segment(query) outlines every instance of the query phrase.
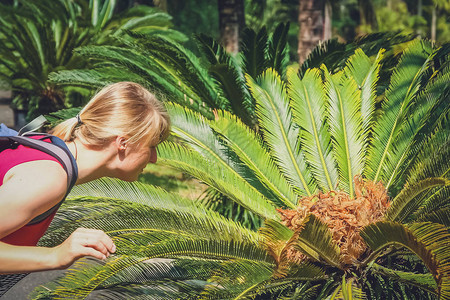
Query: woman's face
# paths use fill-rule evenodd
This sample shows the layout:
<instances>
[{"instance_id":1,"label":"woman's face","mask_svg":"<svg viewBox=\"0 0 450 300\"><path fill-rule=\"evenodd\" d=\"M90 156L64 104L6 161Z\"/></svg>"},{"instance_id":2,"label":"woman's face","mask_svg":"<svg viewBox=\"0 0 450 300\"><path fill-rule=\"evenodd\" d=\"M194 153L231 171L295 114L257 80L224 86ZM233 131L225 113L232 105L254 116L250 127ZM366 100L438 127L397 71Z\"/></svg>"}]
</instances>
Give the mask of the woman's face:
<instances>
[{"instance_id":1,"label":"woman's face","mask_svg":"<svg viewBox=\"0 0 450 300\"><path fill-rule=\"evenodd\" d=\"M119 152L120 165L118 178L127 181L135 181L142 172L148 163L156 163L157 159L157 155L156 146L151 146L139 144L132 144L127 147L124 151L122 158Z\"/></svg>"}]
</instances>

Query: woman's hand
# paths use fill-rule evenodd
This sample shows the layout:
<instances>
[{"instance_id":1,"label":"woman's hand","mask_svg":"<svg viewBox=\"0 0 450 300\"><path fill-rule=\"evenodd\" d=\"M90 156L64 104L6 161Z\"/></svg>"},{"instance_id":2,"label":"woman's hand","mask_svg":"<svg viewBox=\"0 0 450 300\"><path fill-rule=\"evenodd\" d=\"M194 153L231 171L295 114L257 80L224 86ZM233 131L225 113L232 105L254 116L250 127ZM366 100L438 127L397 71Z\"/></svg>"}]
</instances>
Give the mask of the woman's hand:
<instances>
[{"instance_id":1,"label":"woman's hand","mask_svg":"<svg viewBox=\"0 0 450 300\"><path fill-rule=\"evenodd\" d=\"M61 244L53 248L49 255L51 255L54 260L55 268L63 269L68 267L78 259L87 256L91 256L100 259L106 259L110 254L115 252L116 247L110 237L104 232L100 230L82 228L78 228Z\"/></svg>"}]
</instances>

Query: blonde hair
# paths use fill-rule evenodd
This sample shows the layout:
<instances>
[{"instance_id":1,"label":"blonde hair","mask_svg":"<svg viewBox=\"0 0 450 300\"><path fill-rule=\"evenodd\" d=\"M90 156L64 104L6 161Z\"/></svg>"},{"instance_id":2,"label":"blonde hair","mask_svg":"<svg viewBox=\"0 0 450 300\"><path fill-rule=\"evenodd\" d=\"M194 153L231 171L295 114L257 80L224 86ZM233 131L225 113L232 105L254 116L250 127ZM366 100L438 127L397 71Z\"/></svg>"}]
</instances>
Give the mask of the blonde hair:
<instances>
[{"instance_id":1,"label":"blonde hair","mask_svg":"<svg viewBox=\"0 0 450 300\"><path fill-rule=\"evenodd\" d=\"M134 143L149 142L150 146L154 146L163 141L168 137L170 129L170 118L163 104L151 93L139 84L131 82L120 82L106 86L95 95L80 112L78 116L67 120L57 125L51 132L54 135L67 142L76 139L86 145L99 146L103 146L117 136L121 136L125 138L127 143Z\"/></svg>"}]
</instances>

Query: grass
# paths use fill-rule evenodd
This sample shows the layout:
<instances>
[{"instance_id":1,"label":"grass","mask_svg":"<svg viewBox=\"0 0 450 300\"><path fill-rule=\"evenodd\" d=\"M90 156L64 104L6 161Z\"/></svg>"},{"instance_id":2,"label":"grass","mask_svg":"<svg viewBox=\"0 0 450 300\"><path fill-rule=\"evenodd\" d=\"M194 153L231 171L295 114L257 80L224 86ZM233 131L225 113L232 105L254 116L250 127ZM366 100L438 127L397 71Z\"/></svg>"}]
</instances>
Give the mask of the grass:
<instances>
[{"instance_id":1,"label":"grass","mask_svg":"<svg viewBox=\"0 0 450 300\"><path fill-rule=\"evenodd\" d=\"M151 184L162 188L169 192L178 194L183 197L188 199L195 200L204 192L207 187L206 185L201 183L197 180L185 174L170 167L156 163L157 164L148 164L137 180L143 183Z\"/></svg>"}]
</instances>

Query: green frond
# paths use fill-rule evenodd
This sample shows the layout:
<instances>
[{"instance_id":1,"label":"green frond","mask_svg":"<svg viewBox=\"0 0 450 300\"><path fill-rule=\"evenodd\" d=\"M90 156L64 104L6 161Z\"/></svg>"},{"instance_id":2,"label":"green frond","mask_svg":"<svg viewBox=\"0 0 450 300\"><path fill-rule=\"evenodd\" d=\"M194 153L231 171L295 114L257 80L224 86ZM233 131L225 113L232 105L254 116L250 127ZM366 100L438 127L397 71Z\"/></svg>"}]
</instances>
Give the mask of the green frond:
<instances>
[{"instance_id":1,"label":"green frond","mask_svg":"<svg viewBox=\"0 0 450 300\"><path fill-rule=\"evenodd\" d=\"M406 117L410 107L419 91L421 79L429 65L431 59L429 55L431 51L426 43L417 40L410 43L409 47L405 50L391 78L389 87L385 95L385 100L382 106L383 113L374 128L374 140L369 150L367 175L375 181L383 180L387 182L398 160L390 158L395 154L401 155L405 149L394 143L398 137L403 123L407 121Z\"/></svg>"},{"instance_id":2,"label":"green frond","mask_svg":"<svg viewBox=\"0 0 450 300\"><path fill-rule=\"evenodd\" d=\"M411 184L429 177L444 177L448 178L450 174L450 160L447 158L450 157L450 129L442 128L424 144L421 150L414 165L408 175L407 182Z\"/></svg>"},{"instance_id":3,"label":"green frond","mask_svg":"<svg viewBox=\"0 0 450 300\"><path fill-rule=\"evenodd\" d=\"M295 295L303 297L300 299L314 299L321 284L312 285L310 281L304 281L300 278L283 278L275 280L271 279L264 281L258 283L244 291L235 298L232 299L267 299L275 297L280 300L289 299L296 299Z\"/></svg>"},{"instance_id":4,"label":"green frond","mask_svg":"<svg viewBox=\"0 0 450 300\"><path fill-rule=\"evenodd\" d=\"M194 295L198 295L203 288L214 269L218 267L218 263L210 261L193 261L186 264L182 260L178 261L173 259L151 259L128 267L117 273L100 284L89 296L89 298L102 299L180 299L190 299ZM38 294L41 298L50 297L57 298L59 281L57 280L36 288L30 298L39 299ZM83 267L84 271L82 273L73 269L67 272L78 272L77 275L92 276L97 270L96 266L103 265L101 261L87 259Z\"/></svg>"},{"instance_id":5,"label":"green frond","mask_svg":"<svg viewBox=\"0 0 450 300\"><path fill-rule=\"evenodd\" d=\"M252 210L256 208L263 210L254 212L264 217L275 218L274 208L270 206L267 198L261 193L259 189L252 185L249 179L255 176L241 163L235 160L227 146L220 142L210 127L213 121L208 121L200 115L174 104L167 103L166 106L171 117L172 132L176 135L189 143L189 149L194 148L195 152L184 147L173 144L165 144L169 147L159 147L159 154L163 162L192 175L203 181L210 183L215 188L243 206ZM198 165L193 164L191 159L195 159ZM212 176L212 170L217 177ZM253 201L255 204L251 205Z\"/></svg>"},{"instance_id":6,"label":"green frond","mask_svg":"<svg viewBox=\"0 0 450 300\"><path fill-rule=\"evenodd\" d=\"M450 103L448 103L448 98L450 91L448 87L448 83L450 79L450 71L444 76L440 76L436 80L430 81L423 91L417 97L411 108L411 112L406 123L402 126L401 133L398 135L396 143L399 149L405 149L401 152L393 153L392 161L396 160L394 167L388 180L387 185L391 190L404 184L405 178L405 174L412 175L408 172L415 170L418 161L420 165L425 160L422 156L424 151L428 152L427 158L430 154L430 150L441 144L446 139L438 137L448 135L449 127L445 123L445 117L449 115L450 109ZM429 147L429 143L437 143L433 147ZM442 176L437 174L431 176Z\"/></svg>"},{"instance_id":7,"label":"green frond","mask_svg":"<svg viewBox=\"0 0 450 300\"><path fill-rule=\"evenodd\" d=\"M161 162L193 176L199 180L206 183L244 207L264 218L273 219L278 219L279 217L269 200L253 187L243 178L228 166L227 164L224 169L221 162L217 160L205 158L198 153L180 145L166 142L158 146L158 151Z\"/></svg>"},{"instance_id":8,"label":"green frond","mask_svg":"<svg viewBox=\"0 0 450 300\"><path fill-rule=\"evenodd\" d=\"M339 248L333 240L332 235L327 225L322 222L312 214L309 214L304 220L301 226L301 229L295 232L291 240L295 248L305 254L317 261L324 261L328 264L341 269L340 252Z\"/></svg>"},{"instance_id":9,"label":"green frond","mask_svg":"<svg viewBox=\"0 0 450 300\"><path fill-rule=\"evenodd\" d=\"M259 283L268 280L272 274L273 265L262 261L236 260L223 261L221 265L215 272L213 276L209 279L210 285L206 286L205 290L201 294L201 299L221 299L225 298L239 299L240 296L235 296L241 294L246 293Z\"/></svg>"},{"instance_id":10,"label":"green frond","mask_svg":"<svg viewBox=\"0 0 450 300\"><path fill-rule=\"evenodd\" d=\"M223 95L228 101L228 105L222 109L230 110L242 120L246 125L253 127L256 121L254 115L254 104L250 94L245 86L245 79L241 73L230 65L220 64L210 66L209 71L211 75L215 78L222 91Z\"/></svg>"},{"instance_id":11,"label":"green frond","mask_svg":"<svg viewBox=\"0 0 450 300\"><path fill-rule=\"evenodd\" d=\"M90 70L63 70L58 72L54 72L49 74L49 81L57 84L63 86L77 86L95 89L99 88L114 82L113 76L115 76L115 72L106 68L100 68L102 69ZM139 78L135 78L133 74L128 74L129 78L135 80Z\"/></svg>"},{"instance_id":12,"label":"green frond","mask_svg":"<svg viewBox=\"0 0 450 300\"><path fill-rule=\"evenodd\" d=\"M225 48L219 43L211 37L207 35L201 33L194 36L197 46L206 59L211 65L222 64L230 64L233 60L228 52L226 52Z\"/></svg>"},{"instance_id":13,"label":"green frond","mask_svg":"<svg viewBox=\"0 0 450 300\"><path fill-rule=\"evenodd\" d=\"M178 267L175 261L162 259L141 261L137 258L132 258L125 262L119 259L103 262L83 259L79 261L62 277L35 289L32 295L33 299L82 299L86 297L98 299L122 299L126 298L139 299L193 299L194 295L198 294L207 281L194 279L198 272L192 272Z\"/></svg>"},{"instance_id":14,"label":"green frond","mask_svg":"<svg viewBox=\"0 0 450 300\"><path fill-rule=\"evenodd\" d=\"M249 126L253 126L255 121L254 114L254 104L251 96L245 85L245 80L242 69L240 67L235 57L231 55L217 42L214 39L203 34L198 34L196 38L199 48L210 64L208 68L209 74L216 79L217 83L221 90L219 93L223 93L223 96L228 99L228 106L221 109L227 109L231 108L233 112L243 120L243 122Z\"/></svg>"},{"instance_id":15,"label":"green frond","mask_svg":"<svg viewBox=\"0 0 450 300\"><path fill-rule=\"evenodd\" d=\"M381 61L385 50L381 49L373 62L361 49L356 49L355 54L348 59L344 71L348 77L352 77L361 91L361 115L363 124L362 127L363 140L365 141L365 147L367 147L368 141L368 136L371 132L374 121L374 114L376 99L376 87L379 77L379 73L381 66Z\"/></svg>"},{"instance_id":16,"label":"green frond","mask_svg":"<svg viewBox=\"0 0 450 300\"><path fill-rule=\"evenodd\" d=\"M60 299L84 299L98 286L110 277L127 268L141 262L146 259L126 256L112 256L104 263L96 265L88 264L85 259L80 260L75 263L71 272L69 272L63 277L55 282L48 285L47 289L41 291L34 299L48 299L49 297L54 298L55 296Z\"/></svg>"},{"instance_id":17,"label":"green frond","mask_svg":"<svg viewBox=\"0 0 450 300\"><path fill-rule=\"evenodd\" d=\"M277 221L271 220L266 220L264 224L264 226L259 229L259 233L261 236L265 241L265 243L269 242L270 243L277 244L285 242L292 238L293 234L293 231L284 225Z\"/></svg>"},{"instance_id":18,"label":"green frond","mask_svg":"<svg viewBox=\"0 0 450 300\"><path fill-rule=\"evenodd\" d=\"M344 190L349 192L351 198L354 196L353 180L354 176L362 173L365 155L363 133L363 125L361 113L361 93L356 83L352 78L346 77L343 71L332 75L328 71L323 65L326 80L325 84L328 96L327 119L329 126L333 144L333 155L336 161L339 173L339 187Z\"/></svg>"},{"instance_id":19,"label":"green frond","mask_svg":"<svg viewBox=\"0 0 450 300\"><path fill-rule=\"evenodd\" d=\"M291 264L288 275L285 279L290 278L293 280L309 281L310 280L317 281L330 279L323 268L312 263L308 262L303 262L299 264Z\"/></svg>"},{"instance_id":20,"label":"green frond","mask_svg":"<svg viewBox=\"0 0 450 300\"><path fill-rule=\"evenodd\" d=\"M226 154L226 148L220 144L219 140L214 133L210 126L210 122L203 116L180 105L174 103L166 102L165 106L171 118L171 124L172 134L180 138L184 141L189 143L189 146L196 150L200 154L209 159L212 159L220 161L222 160L221 164L223 167L237 169L236 164L233 163ZM226 166L225 162L230 163L230 166Z\"/></svg>"},{"instance_id":21,"label":"green frond","mask_svg":"<svg viewBox=\"0 0 450 300\"><path fill-rule=\"evenodd\" d=\"M446 227L440 224L430 223L414 223L408 226L396 223L384 221L382 221L368 225L361 230L360 234L370 248L374 252L367 258L365 262L371 262L379 256L382 250L391 245L399 245L407 248L419 256L433 276L438 286L438 293L442 299L450 299L450 266L448 263L450 256L447 245L450 241L450 235Z\"/></svg>"},{"instance_id":22,"label":"green frond","mask_svg":"<svg viewBox=\"0 0 450 300\"><path fill-rule=\"evenodd\" d=\"M355 280L351 279L347 281L345 280L345 276L343 276L342 279L342 284L337 288L336 289L330 297L329 299L332 300L338 299L347 300L360 300L367 299L367 298L364 292L356 285Z\"/></svg>"},{"instance_id":23,"label":"green frond","mask_svg":"<svg viewBox=\"0 0 450 300\"><path fill-rule=\"evenodd\" d=\"M392 280L393 280L410 285L416 286L427 291L431 293L436 293L437 288L435 280L431 274L419 274L412 272L408 272L396 270L384 267L375 263L371 267L371 272L385 276Z\"/></svg>"},{"instance_id":24,"label":"green frond","mask_svg":"<svg viewBox=\"0 0 450 300\"><path fill-rule=\"evenodd\" d=\"M188 209L202 208L198 204L188 199L183 198L175 194L166 191L159 187L138 182L127 182L117 179L104 177L87 183L75 186L68 195L69 199L77 197L81 197L85 196L107 198L147 205L155 208L178 209L184 208Z\"/></svg>"},{"instance_id":25,"label":"green frond","mask_svg":"<svg viewBox=\"0 0 450 300\"><path fill-rule=\"evenodd\" d=\"M227 141L227 145L236 153L240 160L248 166L255 174L258 178L276 198L271 200L277 206L281 206L295 208L295 204L297 200L292 188L279 171L266 149L264 148L259 136L249 128L244 125L239 119L227 112L218 111L218 119L211 123L211 128Z\"/></svg>"},{"instance_id":26,"label":"green frond","mask_svg":"<svg viewBox=\"0 0 450 300\"><path fill-rule=\"evenodd\" d=\"M346 58L342 56L344 56L346 50L346 46L344 43L340 43L337 39L331 39L320 43L313 49L306 59L302 64L299 69L299 76L302 78L307 69L319 68L323 64L324 64L333 71L334 69L329 65L337 62L342 63L341 60Z\"/></svg>"},{"instance_id":27,"label":"green frond","mask_svg":"<svg viewBox=\"0 0 450 300\"><path fill-rule=\"evenodd\" d=\"M293 122L286 89L280 78L275 71L269 69L259 78L258 83L247 75L247 83L257 103L257 114L264 140L267 144L271 153L281 170L294 187L301 193L305 193L309 195L317 189L306 163L303 152L299 147L299 130Z\"/></svg>"},{"instance_id":28,"label":"green frond","mask_svg":"<svg viewBox=\"0 0 450 300\"><path fill-rule=\"evenodd\" d=\"M178 43L162 36L143 36L133 32L129 32L128 35L136 39L131 43L128 43L128 45L144 55L148 55L158 65L165 70L165 74L175 79L177 83L181 85L187 92L191 90L199 97L194 97L188 92L188 96L196 101L200 101L205 103L211 108L223 108L224 103L220 103L223 99L218 97L217 92L217 88L214 82L209 75L207 70L202 65L198 57Z\"/></svg>"},{"instance_id":29,"label":"green frond","mask_svg":"<svg viewBox=\"0 0 450 300\"><path fill-rule=\"evenodd\" d=\"M296 73L292 72L288 72L288 87L294 121L300 125L300 134L302 142L302 148L305 153L305 157L310 165L312 173L322 191L332 190L337 186L338 178L338 174L331 151L332 143L328 125L325 121L326 97L326 92L318 69L311 69L306 71L301 81Z\"/></svg>"},{"instance_id":30,"label":"green frond","mask_svg":"<svg viewBox=\"0 0 450 300\"><path fill-rule=\"evenodd\" d=\"M54 127L59 123L70 118L74 117L80 112L81 108L82 107L72 107L74 108L63 109L45 116L45 117L49 123L49 126L53 128Z\"/></svg>"},{"instance_id":31,"label":"green frond","mask_svg":"<svg viewBox=\"0 0 450 300\"><path fill-rule=\"evenodd\" d=\"M268 44L268 49L267 54L269 62L268 66L272 68L280 74L283 79L285 78L287 66L289 62L289 45L287 42L287 38L290 25L289 22L285 24L281 22L275 29L273 33L270 37Z\"/></svg>"},{"instance_id":32,"label":"green frond","mask_svg":"<svg viewBox=\"0 0 450 300\"><path fill-rule=\"evenodd\" d=\"M413 217L415 219L421 220L422 217L437 210L441 208L447 208L450 204L448 200L449 198L450 200L450 187L446 187L439 189L432 194L425 200L423 205L416 213Z\"/></svg>"},{"instance_id":33,"label":"green frond","mask_svg":"<svg viewBox=\"0 0 450 300\"><path fill-rule=\"evenodd\" d=\"M242 239L252 240L256 243L260 238L252 231L245 229L239 224L227 219L213 211L205 209L191 201L177 197L157 188L137 183L130 183L108 180L101 182L94 182L85 184L75 188L72 194L97 195L105 195L121 196L126 200L117 200L103 196L84 196L72 197L65 201L47 233L41 240L41 245L54 245L62 241L77 228L81 226L88 228L98 228L107 232L115 238L122 239L126 242L130 240L137 241L142 238L144 243L165 239L173 236L194 234L199 237L212 238L216 236L218 232L224 231L220 238L241 240Z\"/></svg>"},{"instance_id":34,"label":"green frond","mask_svg":"<svg viewBox=\"0 0 450 300\"><path fill-rule=\"evenodd\" d=\"M242 68L243 72L255 79L263 73L269 66L268 62L266 59L266 50L268 42L268 35L264 26L260 31L256 33L253 29L245 28L242 33L242 39L241 46L242 50L240 54L240 57L242 61Z\"/></svg>"},{"instance_id":35,"label":"green frond","mask_svg":"<svg viewBox=\"0 0 450 300\"><path fill-rule=\"evenodd\" d=\"M428 178L413 184L408 185L393 199L390 208L386 211L385 218L386 220L402 222L418 209L421 205L421 198L417 196L423 192L431 188L442 186L450 186L450 179L442 178Z\"/></svg>"},{"instance_id":36,"label":"green frond","mask_svg":"<svg viewBox=\"0 0 450 300\"><path fill-rule=\"evenodd\" d=\"M431 212L430 213L421 215L418 219L418 221L423 222L431 222L441 224L447 227L448 228L450 228L450 207L448 207L450 204L448 201L449 197L447 197L446 200L446 206Z\"/></svg>"}]
</instances>

